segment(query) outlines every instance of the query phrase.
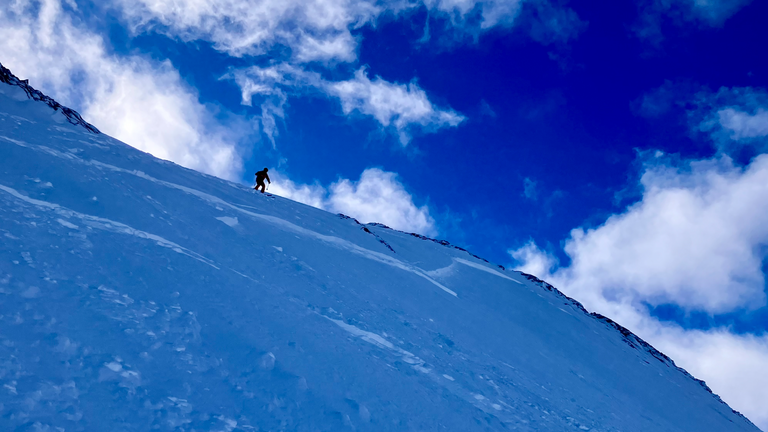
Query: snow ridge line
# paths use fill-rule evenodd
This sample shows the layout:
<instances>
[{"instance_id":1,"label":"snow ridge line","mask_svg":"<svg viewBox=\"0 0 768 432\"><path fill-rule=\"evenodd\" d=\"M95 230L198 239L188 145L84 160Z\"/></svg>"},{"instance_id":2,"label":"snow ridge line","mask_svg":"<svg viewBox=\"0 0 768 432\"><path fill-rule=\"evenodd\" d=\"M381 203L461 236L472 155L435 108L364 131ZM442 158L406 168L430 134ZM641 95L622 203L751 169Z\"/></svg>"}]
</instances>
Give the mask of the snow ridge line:
<instances>
[{"instance_id":1,"label":"snow ridge line","mask_svg":"<svg viewBox=\"0 0 768 432\"><path fill-rule=\"evenodd\" d=\"M683 368L677 366L672 359L632 332L609 318L595 312L590 312L578 301L566 295L550 284L542 280L537 277L526 273L520 272L527 279L565 299L579 310L596 320L620 333L623 341L632 348L638 350L642 350L646 352L666 366L675 368L684 375L690 378L700 385L718 401L726 406L736 415L742 418L751 424L753 423L741 413L732 408L708 387L705 381L696 378Z\"/></svg>"},{"instance_id":2,"label":"snow ridge line","mask_svg":"<svg viewBox=\"0 0 768 432\"><path fill-rule=\"evenodd\" d=\"M371 231L369 228L362 224L356 219L345 214L339 213L338 216L343 219L351 220L362 227L361 229L365 232L374 236L377 240L394 253L396 253L394 249L383 239L377 234Z\"/></svg>"},{"instance_id":3,"label":"snow ridge line","mask_svg":"<svg viewBox=\"0 0 768 432\"><path fill-rule=\"evenodd\" d=\"M338 237L325 235L299 226L292 223L276 217L248 211L214 196L195 189L156 179L140 171L129 171L93 160L92 163L110 169L125 172L156 183L183 191L211 203L225 206L259 220L265 221L289 231L318 239L324 242L372 260L386 264L415 274L427 280L444 291L458 298L456 293L431 278L419 269L387 255L364 248L353 243Z\"/></svg>"},{"instance_id":4,"label":"snow ridge line","mask_svg":"<svg viewBox=\"0 0 768 432\"><path fill-rule=\"evenodd\" d=\"M97 128L84 120L79 113L72 109L64 106L48 96L37 90L28 84L28 80L21 80L17 77L8 69L0 63L0 82L21 88L26 93L28 98L45 103L55 111L61 110L62 114L67 118L68 122L74 125L78 125L83 127L90 132L96 134L102 133Z\"/></svg>"},{"instance_id":5,"label":"snow ridge line","mask_svg":"<svg viewBox=\"0 0 768 432\"><path fill-rule=\"evenodd\" d=\"M517 280L507 276L497 271L488 268L482 265L460 258L453 257L454 261L476 269L514 282L518 284L523 285L523 283Z\"/></svg>"},{"instance_id":6,"label":"snow ridge line","mask_svg":"<svg viewBox=\"0 0 768 432\"><path fill-rule=\"evenodd\" d=\"M0 136L0 138L17 145L39 151L64 159L103 169L132 175L164 186L182 191L212 204L226 207L256 219L264 221L291 232L315 238L326 243L369 259L401 269L423 278L452 296L458 297L457 293L446 287L428 276L423 270L405 263L393 257L361 247L351 242L338 237L325 235L296 225L292 223L276 217L253 212L246 210L212 195L181 185L154 178L141 171L135 170L128 170L92 159L87 161L73 154L65 154L49 147L27 143Z\"/></svg>"},{"instance_id":7,"label":"snow ridge line","mask_svg":"<svg viewBox=\"0 0 768 432\"><path fill-rule=\"evenodd\" d=\"M474 254L463 248L452 244L445 240L439 240L428 237L420 234L414 233L410 233L403 231L394 229L386 225L376 222L366 224L364 225L371 226L386 229L400 233L405 234L424 240L433 242L448 247L462 251L467 253L471 256L486 263L493 264L489 261L479 256ZM507 270L503 265L494 264L498 267L503 270Z\"/></svg>"},{"instance_id":8,"label":"snow ridge line","mask_svg":"<svg viewBox=\"0 0 768 432\"><path fill-rule=\"evenodd\" d=\"M107 219L81 213L50 202L39 200L25 196L14 189L0 184L0 190L20 200L38 207L54 212L58 215L67 218L76 218L82 221L82 223L90 227L106 231L129 235L154 241L160 246L171 249L176 252L190 257L206 264L218 270L220 269L210 260L186 248L157 235L133 228L125 224ZM71 229L79 229L79 227L64 220L58 219L60 224Z\"/></svg>"}]
</instances>

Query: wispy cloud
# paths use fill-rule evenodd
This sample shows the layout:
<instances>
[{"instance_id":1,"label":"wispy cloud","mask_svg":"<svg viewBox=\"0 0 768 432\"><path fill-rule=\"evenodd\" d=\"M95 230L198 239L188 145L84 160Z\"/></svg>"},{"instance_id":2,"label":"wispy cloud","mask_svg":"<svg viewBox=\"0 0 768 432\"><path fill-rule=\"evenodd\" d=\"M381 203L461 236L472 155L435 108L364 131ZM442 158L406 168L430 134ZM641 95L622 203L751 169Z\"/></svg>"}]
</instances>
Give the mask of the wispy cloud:
<instances>
[{"instance_id":1,"label":"wispy cloud","mask_svg":"<svg viewBox=\"0 0 768 432\"><path fill-rule=\"evenodd\" d=\"M342 108L345 114L357 112L373 117L384 127L393 127L403 145L407 144L411 138L410 129L415 126L427 131L431 131L447 127L454 127L458 125L464 120L463 116L449 109L440 109L433 105L429 100L425 92L414 82L403 84L390 83L378 77L371 81L364 69L360 69L355 74L354 78L344 81L326 83L323 87L326 93L337 98L341 103Z\"/></svg>"},{"instance_id":2,"label":"wispy cloud","mask_svg":"<svg viewBox=\"0 0 768 432\"><path fill-rule=\"evenodd\" d=\"M692 23L707 27L718 27L723 25L725 21L751 2L751 0L639 0L640 17L638 22L634 27L635 33L641 38L658 45L664 38L661 30L663 22L668 20L679 26L688 23Z\"/></svg>"},{"instance_id":3,"label":"wispy cloud","mask_svg":"<svg viewBox=\"0 0 768 432\"><path fill-rule=\"evenodd\" d=\"M538 195L537 182L529 178L525 178L523 188L523 196L529 199L534 201L538 199Z\"/></svg>"},{"instance_id":4,"label":"wispy cloud","mask_svg":"<svg viewBox=\"0 0 768 432\"><path fill-rule=\"evenodd\" d=\"M732 149L747 146L753 146L759 150L768 150L768 92L764 89L745 87L721 88L717 93L705 92L700 92L695 101L697 108L689 113L689 119L692 128L697 129L708 134L721 151L726 152Z\"/></svg>"},{"instance_id":5,"label":"wispy cloud","mask_svg":"<svg viewBox=\"0 0 768 432\"><path fill-rule=\"evenodd\" d=\"M416 206L411 195L399 180L397 174L376 168L369 168L362 173L359 180L340 179L327 187L318 184L308 185L296 183L277 172L270 190L277 194L303 203L335 213L341 213L354 217L363 223L378 222L399 230L429 235L437 235L436 224L427 206Z\"/></svg>"},{"instance_id":6,"label":"wispy cloud","mask_svg":"<svg viewBox=\"0 0 768 432\"><path fill-rule=\"evenodd\" d=\"M170 62L159 62L136 55L121 57L112 54L103 38L87 29L73 18L71 6L56 0L47 0L39 2L17 2L7 9L0 11L0 50L5 64L18 75L31 80L35 86L64 103L79 108L85 118L106 133L161 158L171 160L185 166L224 178L238 179L242 170L242 145L253 132L253 126L243 119L232 115L218 107L200 103L195 90L186 85Z\"/></svg>"},{"instance_id":7,"label":"wispy cloud","mask_svg":"<svg viewBox=\"0 0 768 432\"><path fill-rule=\"evenodd\" d=\"M532 38L543 45L558 44L562 45L577 37L582 32L586 29L587 23L579 18L577 14L572 9L556 6L548 2L532 2L532 20L530 34Z\"/></svg>"},{"instance_id":8,"label":"wispy cloud","mask_svg":"<svg viewBox=\"0 0 768 432\"><path fill-rule=\"evenodd\" d=\"M350 80L333 81L325 80L320 74L312 72L287 64L282 64L264 68L256 66L232 71L224 77L236 81L242 92L243 103L250 105L254 96L260 96L262 100L263 122L273 123L277 111L282 118L282 109L269 109L265 110L265 106L281 107L285 102L285 94L303 95L308 89L320 95L338 100L342 110L347 115L356 113L371 117L377 121L382 128L393 131L404 146L409 143L414 129L425 132L431 132L448 127L456 127L464 120L463 116L450 109L436 107L429 99L425 91L414 82L402 84L388 82L378 77L370 80L365 69L359 69Z\"/></svg>"},{"instance_id":9,"label":"wispy cloud","mask_svg":"<svg viewBox=\"0 0 768 432\"><path fill-rule=\"evenodd\" d=\"M528 4L533 12L531 36L543 44L566 42L577 35L584 25L573 11L544 0L212 0L189 2L170 2L163 0L112 0L123 20L135 33L154 32L187 41L198 40L211 42L216 49L235 57L268 57L279 66L251 68L232 75L242 89L245 103L250 104L252 95L261 95L262 126L264 132L274 145L279 132L278 122L285 119L285 96L298 88L310 86L340 101L343 112L348 115L361 114L372 117L384 128L393 131L403 145L411 141L414 128L427 132L458 125L464 118L450 109L436 109L415 81L405 84L390 83L380 78L369 78L364 68L358 68L352 77L327 82L309 68L335 70L339 63L356 64L360 37L356 32L361 27L374 24L383 16L405 17L408 11L425 8L432 19L440 20L450 32L460 35L477 35L496 27L508 28L516 24L522 8ZM292 74L293 81L269 74Z\"/></svg>"},{"instance_id":10,"label":"wispy cloud","mask_svg":"<svg viewBox=\"0 0 768 432\"><path fill-rule=\"evenodd\" d=\"M694 83L665 81L663 85L646 93L632 104L635 113L648 118L662 118L672 115L682 114L694 136L706 135L719 151L726 154L743 147L751 147L761 151L768 150L768 91L762 88L744 87L723 87L716 91Z\"/></svg>"},{"instance_id":11,"label":"wispy cloud","mask_svg":"<svg viewBox=\"0 0 768 432\"><path fill-rule=\"evenodd\" d=\"M357 58L358 41L352 32L386 15L396 16L421 7L428 9L432 17L444 20L457 32L481 32L496 27L510 27L514 25L524 5L529 4L540 14L538 35L547 34L546 39L571 37L578 19L572 10L555 5L545 0L256 0L203 0L191 2L171 2L164 0L112 0L124 20L135 33L153 31L184 40L203 40L212 42L216 49L234 56L256 56L266 54L279 45L290 50L289 59L292 63L319 62L351 62Z\"/></svg>"},{"instance_id":12,"label":"wispy cloud","mask_svg":"<svg viewBox=\"0 0 768 432\"><path fill-rule=\"evenodd\" d=\"M396 11L401 7L397 5L407 6L406 2L392 2L384 6L377 0L260 0L256 1L238 0L205 0L189 2L173 2L162 0L115 0L114 2L134 32L154 31L187 41L203 40L212 42L216 49L236 57L263 55L276 46L285 46L291 49L291 57L297 61L350 61L356 58L356 41L350 31L369 22L391 7Z\"/></svg>"}]
</instances>

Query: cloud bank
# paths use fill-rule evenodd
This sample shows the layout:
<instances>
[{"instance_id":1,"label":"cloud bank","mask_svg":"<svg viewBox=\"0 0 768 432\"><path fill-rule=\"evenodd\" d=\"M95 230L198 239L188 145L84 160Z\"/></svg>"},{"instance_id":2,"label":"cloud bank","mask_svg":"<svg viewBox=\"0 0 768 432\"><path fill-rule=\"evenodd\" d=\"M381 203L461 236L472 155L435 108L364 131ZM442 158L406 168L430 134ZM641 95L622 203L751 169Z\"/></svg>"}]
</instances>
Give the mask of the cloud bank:
<instances>
[{"instance_id":1,"label":"cloud bank","mask_svg":"<svg viewBox=\"0 0 768 432\"><path fill-rule=\"evenodd\" d=\"M768 154L759 154L745 166L739 166L722 150L712 159L677 161L658 152L647 158L639 182L643 192L640 200L595 228L575 228L565 242L564 251L571 261L567 266L559 266L554 256L541 250L532 242L510 252L522 271L538 275L584 303L586 307L612 317L672 357L683 367L704 380L734 408L741 411L763 428L768 427L768 415L762 401L768 400L768 378L763 367L768 361L768 334L737 334L726 328L714 328L706 331L685 329L673 323L663 323L650 316L647 306L674 305L686 312L698 311L713 315L753 310L766 305L766 282L763 267L768 257ZM768 117L764 117L765 107L751 103L762 99L764 92L753 89L724 89L690 114L696 128L707 132L715 145L722 149L722 139L753 141L768 138Z\"/></svg>"},{"instance_id":2,"label":"cloud bank","mask_svg":"<svg viewBox=\"0 0 768 432\"><path fill-rule=\"evenodd\" d=\"M335 213L341 213L354 217L362 223L378 222L399 230L433 236L437 234L436 223L430 215L428 206L417 207L413 202L413 198L398 178L396 173L384 171L377 168L369 168L364 171L358 181L351 181L347 179L340 179L326 188L318 184L308 185L297 184L279 173L275 173L270 191L296 201Z\"/></svg>"}]
</instances>

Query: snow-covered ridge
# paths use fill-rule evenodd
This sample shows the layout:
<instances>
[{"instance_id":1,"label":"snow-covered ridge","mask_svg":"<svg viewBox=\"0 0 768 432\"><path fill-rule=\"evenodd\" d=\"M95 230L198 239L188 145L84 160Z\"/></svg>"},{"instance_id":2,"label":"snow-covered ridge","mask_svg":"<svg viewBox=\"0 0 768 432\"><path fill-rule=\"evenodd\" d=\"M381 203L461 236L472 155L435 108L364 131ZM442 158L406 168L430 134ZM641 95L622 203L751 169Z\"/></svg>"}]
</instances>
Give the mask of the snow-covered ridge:
<instances>
[{"instance_id":1,"label":"snow-covered ridge","mask_svg":"<svg viewBox=\"0 0 768 432\"><path fill-rule=\"evenodd\" d=\"M374 222L374 223L365 224L370 226L382 228L394 231L403 233L409 235L413 237L432 242L461 251L465 252L474 258L475 258L487 263L492 264L487 260L474 254L463 248L452 244L445 240L434 239L417 233L411 233L394 229L383 224ZM503 270L506 270L504 266L498 264L494 264L499 268ZM347 218L349 216L344 215L339 215Z\"/></svg>"},{"instance_id":2,"label":"snow-covered ridge","mask_svg":"<svg viewBox=\"0 0 768 432\"><path fill-rule=\"evenodd\" d=\"M590 312L578 301L566 295L552 285L533 275L522 272L516 272L530 281L563 299L588 316L602 323L619 333L626 344L632 348L646 352L666 366L676 369L699 384L718 401L726 406L735 414L749 421L744 415L732 408L716 394L712 391L705 381L696 378L684 369L676 365L672 359L632 332L609 318L595 312ZM394 249L375 233L368 230L365 225L394 231L466 252L471 256L487 263L492 264L487 260L478 256L461 247L453 245L445 240L434 239L423 235L396 230L380 223L369 223L362 226L364 230L372 234L395 253ZM340 214L342 218L352 219L359 224L357 220L348 216ZM503 265L495 265L502 270L506 270Z\"/></svg>"},{"instance_id":3,"label":"snow-covered ridge","mask_svg":"<svg viewBox=\"0 0 768 432\"><path fill-rule=\"evenodd\" d=\"M699 384L719 402L728 407L732 412L745 420L749 421L744 415L732 408L716 394L712 391L705 381L696 378L684 369L676 365L672 359L632 332L609 318L595 312L590 312L578 301L566 295L552 285L533 275L522 272L516 272L530 281L563 299L588 316L604 324L621 335L623 341L632 348L646 352L663 364L679 371ZM350 219L362 226L364 231L373 235L390 250L396 252L389 244L374 232L368 230L368 226L390 230L465 252L471 256L486 263L492 264L487 260L472 253L461 247L453 245L448 241L435 239L419 234L397 230L380 223L361 224L355 219L343 214L338 215L345 219ZM504 266L496 264L501 270L506 270Z\"/></svg>"},{"instance_id":4,"label":"snow-covered ridge","mask_svg":"<svg viewBox=\"0 0 768 432\"><path fill-rule=\"evenodd\" d=\"M78 125L93 133L97 134L101 133L98 129L83 119L78 112L62 105L50 97L37 90L28 84L28 80L21 80L17 77L8 69L0 63L0 82L19 87L26 93L28 98L45 103L55 111L61 110L61 112L71 124Z\"/></svg>"},{"instance_id":5,"label":"snow-covered ridge","mask_svg":"<svg viewBox=\"0 0 768 432\"><path fill-rule=\"evenodd\" d=\"M663 364L669 367L674 368L700 385L718 401L729 408L734 414L748 421L749 421L743 414L738 411L733 409L718 395L714 393L704 380L697 379L683 368L676 365L672 359L632 332L609 318L595 312L588 312L581 303L574 299L569 297L550 284L533 275L521 272L519 273L529 280L563 298L585 313L621 334L623 341L633 349L642 350L646 352Z\"/></svg>"}]
</instances>

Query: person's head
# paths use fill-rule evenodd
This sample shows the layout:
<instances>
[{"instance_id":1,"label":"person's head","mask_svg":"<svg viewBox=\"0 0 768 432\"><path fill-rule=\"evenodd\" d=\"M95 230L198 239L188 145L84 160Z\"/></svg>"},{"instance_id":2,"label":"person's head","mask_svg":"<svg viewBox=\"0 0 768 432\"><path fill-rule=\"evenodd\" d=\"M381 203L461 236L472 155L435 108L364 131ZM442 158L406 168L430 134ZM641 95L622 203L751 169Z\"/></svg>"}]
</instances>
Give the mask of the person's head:
<instances>
[{"instance_id":1,"label":"person's head","mask_svg":"<svg viewBox=\"0 0 768 432\"><path fill-rule=\"evenodd\" d=\"M268 168L265 167L263 171L266 172L268 172Z\"/></svg>"}]
</instances>

